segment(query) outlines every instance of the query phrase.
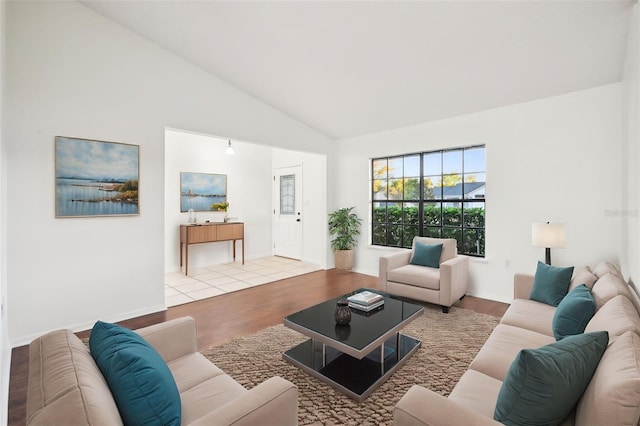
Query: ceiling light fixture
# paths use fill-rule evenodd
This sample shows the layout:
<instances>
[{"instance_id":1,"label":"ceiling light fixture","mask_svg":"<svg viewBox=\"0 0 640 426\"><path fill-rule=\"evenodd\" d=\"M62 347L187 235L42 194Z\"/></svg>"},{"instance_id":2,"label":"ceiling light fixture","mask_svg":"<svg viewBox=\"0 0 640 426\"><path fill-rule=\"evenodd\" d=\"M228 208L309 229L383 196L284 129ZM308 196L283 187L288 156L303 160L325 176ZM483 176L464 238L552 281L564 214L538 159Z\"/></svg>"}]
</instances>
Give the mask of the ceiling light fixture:
<instances>
[{"instance_id":1,"label":"ceiling light fixture","mask_svg":"<svg viewBox=\"0 0 640 426\"><path fill-rule=\"evenodd\" d=\"M230 155L234 155L235 153L235 152L231 145L231 140L228 141L228 146L225 151L225 154Z\"/></svg>"}]
</instances>

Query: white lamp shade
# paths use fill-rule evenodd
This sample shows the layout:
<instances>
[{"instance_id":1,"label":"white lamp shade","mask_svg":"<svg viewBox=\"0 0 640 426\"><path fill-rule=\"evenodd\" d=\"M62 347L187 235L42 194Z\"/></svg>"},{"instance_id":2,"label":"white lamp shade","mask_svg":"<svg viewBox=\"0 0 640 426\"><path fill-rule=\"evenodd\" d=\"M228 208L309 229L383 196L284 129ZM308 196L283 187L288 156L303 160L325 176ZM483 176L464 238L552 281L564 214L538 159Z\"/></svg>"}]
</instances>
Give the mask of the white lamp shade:
<instances>
[{"instance_id":1,"label":"white lamp shade","mask_svg":"<svg viewBox=\"0 0 640 426\"><path fill-rule=\"evenodd\" d=\"M565 224L535 223L532 226L532 245L535 246L549 248L565 248Z\"/></svg>"}]
</instances>

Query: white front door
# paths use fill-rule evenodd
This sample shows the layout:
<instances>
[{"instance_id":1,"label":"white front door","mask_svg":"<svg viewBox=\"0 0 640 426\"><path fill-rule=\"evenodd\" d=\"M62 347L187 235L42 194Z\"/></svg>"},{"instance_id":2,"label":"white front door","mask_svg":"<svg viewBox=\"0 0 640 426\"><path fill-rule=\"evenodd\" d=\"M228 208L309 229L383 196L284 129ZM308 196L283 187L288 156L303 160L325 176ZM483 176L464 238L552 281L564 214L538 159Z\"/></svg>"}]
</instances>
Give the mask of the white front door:
<instances>
[{"instance_id":1,"label":"white front door","mask_svg":"<svg viewBox=\"0 0 640 426\"><path fill-rule=\"evenodd\" d=\"M274 214L273 226L274 232L274 255L302 260L302 252L303 231L302 222L302 165L290 167L274 169L274 206L273 210Z\"/></svg>"}]
</instances>

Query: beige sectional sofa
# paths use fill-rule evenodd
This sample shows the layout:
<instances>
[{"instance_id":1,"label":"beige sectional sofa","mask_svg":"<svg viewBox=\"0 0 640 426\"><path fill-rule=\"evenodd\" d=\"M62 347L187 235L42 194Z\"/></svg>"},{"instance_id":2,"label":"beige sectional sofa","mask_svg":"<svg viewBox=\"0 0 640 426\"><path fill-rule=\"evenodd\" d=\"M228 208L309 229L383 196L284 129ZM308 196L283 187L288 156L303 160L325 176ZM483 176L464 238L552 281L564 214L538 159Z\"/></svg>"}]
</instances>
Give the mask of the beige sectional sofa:
<instances>
[{"instance_id":1,"label":"beige sectional sofa","mask_svg":"<svg viewBox=\"0 0 640 426\"><path fill-rule=\"evenodd\" d=\"M179 390L183 425L297 425L297 387L281 377L272 377L248 391L200 354L197 349L197 332L195 319L185 317L136 330L155 349L167 364ZM35 339L29 346L29 371L27 405L27 425L119 425L123 424L109 387L85 344L70 330L57 330Z\"/></svg>"},{"instance_id":2,"label":"beige sectional sofa","mask_svg":"<svg viewBox=\"0 0 640 426\"><path fill-rule=\"evenodd\" d=\"M534 276L517 274L514 278L514 301L448 397L433 392L420 386L415 385L403 396L394 409L394 421L396 425L499 425L494 419L494 412L501 387L511 364L521 349L542 347L556 341L551 327L556 307L528 299L533 286ZM602 330L609 331L609 343L585 391L572 412L562 423L568 425L638 425L640 420L640 318L637 299L617 268L604 261L592 270L588 268L575 272L570 289L584 282L590 288L596 307L596 312L586 326L585 333Z\"/></svg>"}]
</instances>

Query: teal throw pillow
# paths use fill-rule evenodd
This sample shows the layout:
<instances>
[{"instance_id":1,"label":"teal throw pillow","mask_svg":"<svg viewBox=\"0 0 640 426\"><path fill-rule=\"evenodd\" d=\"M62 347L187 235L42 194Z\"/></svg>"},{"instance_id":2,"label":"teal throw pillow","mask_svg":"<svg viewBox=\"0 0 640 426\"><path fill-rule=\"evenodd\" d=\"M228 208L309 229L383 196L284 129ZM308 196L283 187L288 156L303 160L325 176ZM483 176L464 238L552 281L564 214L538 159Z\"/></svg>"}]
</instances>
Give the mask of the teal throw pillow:
<instances>
[{"instance_id":1,"label":"teal throw pillow","mask_svg":"<svg viewBox=\"0 0 640 426\"><path fill-rule=\"evenodd\" d=\"M591 292L585 284L580 284L566 295L559 304L555 312L552 322L552 330L556 340L560 340L568 336L583 333L587 324L594 315L596 308L594 299Z\"/></svg>"},{"instance_id":2,"label":"teal throw pillow","mask_svg":"<svg viewBox=\"0 0 640 426\"><path fill-rule=\"evenodd\" d=\"M533 287L529 298L552 306L557 306L567 293L573 272L574 267L554 267L538 261L537 267L534 279Z\"/></svg>"},{"instance_id":3,"label":"teal throw pillow","mask_svg":"<svg viewBox=\"0 0 640 426\"><path fill-rule=\"evenodd\" d=\"M171 425L179 426L181 422L181 404L180 395L171 372L159 353L139 335L132 331L118 325L97 321L91 332L89 343L91 354L106 380L125 424L146 425Z\"/></svg>"},{"instance_id":4,"label":"teal throw pillow","mask_svg":"<svg viewBox=\"0 0 640 426\"><path fill-rule=\"evenodd\" d=\"M426 244L416 241L413 255L410 261L411 264L424 266L436 268L439 268L441 254L442 252L443 244L436 244L432 245Z\"/></svg>"},{"instance_id":5,"label":"teal throw pillow","mask_svg":"<svg viewBox=\"0 0 640 426\"><path fill-rule=\"evenodd\" d=\"M494 414L495 420L509 426L518 425L558 425L566 418L586 389L608 344L608 331L591 332L567 337L557 342L535 349L522 349L512 363L499 392Z\"/></svg>"}]
</instances>

